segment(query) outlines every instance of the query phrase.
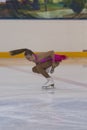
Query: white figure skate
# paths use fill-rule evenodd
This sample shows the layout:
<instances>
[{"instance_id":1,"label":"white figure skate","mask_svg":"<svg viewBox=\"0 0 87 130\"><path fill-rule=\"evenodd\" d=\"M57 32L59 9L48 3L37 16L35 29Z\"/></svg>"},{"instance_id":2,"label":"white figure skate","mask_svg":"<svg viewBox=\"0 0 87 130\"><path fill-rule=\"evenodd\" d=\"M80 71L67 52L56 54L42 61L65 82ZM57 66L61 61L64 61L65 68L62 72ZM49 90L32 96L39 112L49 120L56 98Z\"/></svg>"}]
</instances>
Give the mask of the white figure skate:
<instances>
[{"instance_id":1,"label":"white figure skate","mask_svg":"<svg viewBox=\"0 0 87 130\"><path fill-rule=\"evenodd\" d=\"M54 83L52 78L50 77L51 78L47 78L47 82L41 87L43 88L54 88Z\"/></svg>"}]
</instances>

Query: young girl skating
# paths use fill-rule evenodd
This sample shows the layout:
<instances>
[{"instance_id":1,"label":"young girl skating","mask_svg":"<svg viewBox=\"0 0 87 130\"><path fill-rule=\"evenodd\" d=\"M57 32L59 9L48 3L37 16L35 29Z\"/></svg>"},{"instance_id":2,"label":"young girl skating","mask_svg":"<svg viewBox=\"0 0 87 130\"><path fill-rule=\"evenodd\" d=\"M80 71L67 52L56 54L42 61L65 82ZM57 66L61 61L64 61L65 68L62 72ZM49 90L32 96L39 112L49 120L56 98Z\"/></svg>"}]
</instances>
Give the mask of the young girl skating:
<instances>
[{"instance_id":1,"label":"young girl skating","mask_svg":"<svg viewBox=\"0 0 87 130\"><path fill-rule=\"evenodd\" d=\"M47 80L47 82L42 86L45 87L54 87L54 83L53 79L49 74L49 73L53 73L55 68L58 66L61 61L66 59L66 56L64 55L55 54L55 53L54 51L50 51L44 52L34 53L32 50L28 49L24 48L26 49L19 49L10 51L10 53L12 56L15 55L22 53L24 53L25 58L29 61L31 61L35 63L35 65L32 69L33 72L35 73L42 74Z\"/></svg>"}]
</instances>

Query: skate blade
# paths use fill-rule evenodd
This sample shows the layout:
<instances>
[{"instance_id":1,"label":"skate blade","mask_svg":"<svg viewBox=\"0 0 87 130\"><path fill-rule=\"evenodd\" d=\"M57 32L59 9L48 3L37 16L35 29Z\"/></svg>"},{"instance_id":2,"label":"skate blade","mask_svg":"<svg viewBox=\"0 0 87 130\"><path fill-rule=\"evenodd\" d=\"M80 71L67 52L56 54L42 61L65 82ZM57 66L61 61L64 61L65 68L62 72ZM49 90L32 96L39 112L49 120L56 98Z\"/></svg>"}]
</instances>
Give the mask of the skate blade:
<instances>
[{"instance_id":1,"label":"skate blade","mask_svg":"<svg viewBox=\"0 0 87 130\"><path fill-rule=\"evenodd\" d=\"M54 85L55 84L53 84L46 86L42 86L42 88L47 89L51 89L55 88Z\"/></svg>"}]
</instances>

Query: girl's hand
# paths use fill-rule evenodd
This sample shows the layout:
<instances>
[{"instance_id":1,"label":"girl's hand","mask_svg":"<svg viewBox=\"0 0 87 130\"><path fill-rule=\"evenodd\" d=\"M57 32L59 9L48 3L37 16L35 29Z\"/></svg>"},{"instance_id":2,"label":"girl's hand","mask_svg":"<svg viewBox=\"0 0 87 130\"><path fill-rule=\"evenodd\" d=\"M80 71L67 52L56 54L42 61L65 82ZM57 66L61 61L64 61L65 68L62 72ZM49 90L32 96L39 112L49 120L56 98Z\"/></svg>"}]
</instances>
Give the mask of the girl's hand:
<instances>
[{"instance_id":1,"label":"girl's hand","mask_svg":"<svg viewBox=\"0 0 87 130\"><path fill-rule=\"evenodd\" d=\"M50 71L51 75L54 71L54 68L52 67Z\"/></svg>"}]
</instances>

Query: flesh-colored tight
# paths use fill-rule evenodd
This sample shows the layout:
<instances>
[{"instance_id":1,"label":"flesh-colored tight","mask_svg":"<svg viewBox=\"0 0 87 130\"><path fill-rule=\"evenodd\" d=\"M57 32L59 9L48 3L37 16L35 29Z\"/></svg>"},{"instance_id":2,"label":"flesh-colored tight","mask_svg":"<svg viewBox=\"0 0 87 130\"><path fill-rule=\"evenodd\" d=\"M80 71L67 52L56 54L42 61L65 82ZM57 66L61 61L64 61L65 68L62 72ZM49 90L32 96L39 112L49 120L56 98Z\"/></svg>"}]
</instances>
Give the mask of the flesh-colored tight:
<instances>
[{"instance_id":1,"label":"flesh-colored tight","mask_svg":"<svg viewBox=\"0 0 87 130\"><path fill-rule=\"evenodd\" d=\"M46 78L49 78L50 76L46 71L46 69L52 66L52 61L47 61L47 62L36 64L37 65L33 67L32 70L33 72L41 74ZM54 63L57 65L55 66L56 68L59 64L59 62Z\"/></svg>"}]
</instances>

